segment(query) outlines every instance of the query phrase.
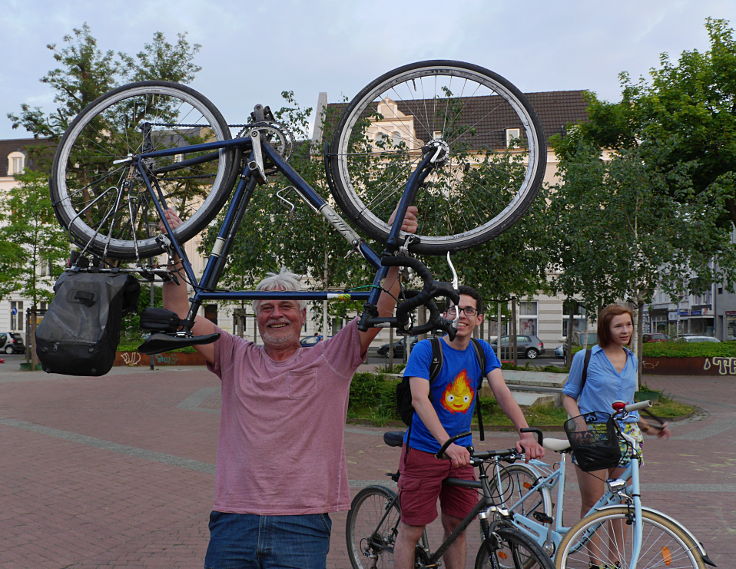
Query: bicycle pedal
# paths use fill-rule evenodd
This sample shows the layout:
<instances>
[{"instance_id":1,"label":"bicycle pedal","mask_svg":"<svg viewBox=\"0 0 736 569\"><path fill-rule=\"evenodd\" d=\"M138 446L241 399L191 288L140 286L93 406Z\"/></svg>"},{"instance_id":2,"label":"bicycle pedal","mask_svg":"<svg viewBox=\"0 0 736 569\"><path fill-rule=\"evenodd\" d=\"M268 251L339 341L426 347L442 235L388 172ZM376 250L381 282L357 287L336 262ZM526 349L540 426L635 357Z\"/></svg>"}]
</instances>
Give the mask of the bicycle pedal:
<instances>
[{"instance_id":1,"label":"bicycle pedal","mask_svg":"<svg viewBox=\"0 0 736 569\"><path fill-rule=\"evenodd\" d=\"M534 512L532 516L535 520L541 523L548 524L552 523L553 522L553 518L542 512Z\"/></svg>"}]
</instances>

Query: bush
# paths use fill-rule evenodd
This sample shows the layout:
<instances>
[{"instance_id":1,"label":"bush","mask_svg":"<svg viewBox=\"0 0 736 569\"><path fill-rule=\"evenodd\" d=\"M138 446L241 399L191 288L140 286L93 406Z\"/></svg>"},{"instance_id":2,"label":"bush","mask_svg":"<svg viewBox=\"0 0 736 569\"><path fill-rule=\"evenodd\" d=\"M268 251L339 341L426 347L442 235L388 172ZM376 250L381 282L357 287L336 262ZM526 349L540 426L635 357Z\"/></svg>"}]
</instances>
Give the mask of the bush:
<instances>
[{"instance_id":1,"label":"bush","mask_svg":"<svg viewBox=\"0 0 736 569\"><path fill-rule=\"evenodd\" d=\"M673 341L665 342L652 342L643 344L643 353L644 357L675 357L679 358L690 357L736 357L736 342L720 342L722 343L710 342L693 343Z\"/></svg>"},{"instance_id":2,"label":"bush","mask_svg":"<svg viewBox=\"0 0 736 569\"><path fill-rule=\"evenodd\" d=\"M383 374L377 374L361 372L353 376L350 392L350 397L347 418L365 420L377 425L385 425L388 421L400 420L395 408L395 397L396 381L387 380Z\"/></svg>"},{"instance_id":3,"label":"bush","mask_svg":"<svg viewBox=\"0 0 736 569\"><path fill-rule=\"evenodd\" d=\"M354 421L363 421L380 427L390 423L405 428L396 410L395 393L397 382L395 376L388 376L382 373L373 373L361 372L355 374L352 380L347 418ZM533 427L547 428L552 427L560 427L568 417L564 409L553 404L546 403L523 408L528 424ZM663 418L683 417L691 414L695 409L674 401L656 390L656 397L649 392L646 397L654 400L653 412ZM480 397L483 418L485 427L512 427L512 423L500 408L494 397ZM474 412L473 425L477 423L477 416ZM642 392L649 389L642 385Z\"/></svg>"}]
</instances>

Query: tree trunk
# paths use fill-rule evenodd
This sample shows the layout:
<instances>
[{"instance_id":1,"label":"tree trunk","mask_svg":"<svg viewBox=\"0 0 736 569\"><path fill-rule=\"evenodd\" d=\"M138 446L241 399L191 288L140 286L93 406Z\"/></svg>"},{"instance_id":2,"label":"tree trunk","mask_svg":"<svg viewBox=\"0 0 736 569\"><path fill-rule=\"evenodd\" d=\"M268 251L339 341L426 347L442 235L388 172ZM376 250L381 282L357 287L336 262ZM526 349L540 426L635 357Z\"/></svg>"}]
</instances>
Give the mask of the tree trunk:
<instances>
[{"instance_id":1,"label":"tree trunk","mask_svg":"<svg viewBox=\"0 0 736 569\"><path fill-rule=\"evenodd\" d=\"M511 351L511 359L514 366L518 365L517 342L517 298L513 296L512 301L511 327L509 348Z\"/></svg>"}]
</instances>

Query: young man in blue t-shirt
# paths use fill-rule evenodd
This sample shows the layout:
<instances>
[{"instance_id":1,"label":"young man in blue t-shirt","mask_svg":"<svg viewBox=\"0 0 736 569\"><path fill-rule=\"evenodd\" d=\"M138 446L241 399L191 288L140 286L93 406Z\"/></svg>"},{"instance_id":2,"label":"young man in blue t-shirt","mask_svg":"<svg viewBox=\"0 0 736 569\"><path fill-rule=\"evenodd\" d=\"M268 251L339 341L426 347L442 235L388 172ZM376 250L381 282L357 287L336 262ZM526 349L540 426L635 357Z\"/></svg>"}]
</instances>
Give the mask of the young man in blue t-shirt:
<instances>
[{"instance_id":1,"label":"young man in blue t-shirt","mask_svg":"<svg viewBox=\"0 0 736 569\"><path fill-rule=\"evenodd\" d=\"M414 410L411 428L406 432L400 465L399 494L401 509L401 520L394 552L395 569L413 569L415 547L426 526L437 517L436 501L440 499L445 536L449 535L472 509L477 501L477 490L443 485L442 481L448 477L474 479L474 470L469 462L470 456L466 446L473 445L470 435L450 445L444 453L449 460L435 458L435 454L450 437L471 430L471 421L483 377L487 378L499 406L512 421L517 430L528 426L523 414L504 381L499 360L489 345L480 341L486 357L485 369L481 370L475 349L471 344L473 330L483 321L483 305L479 293L471 287L461 286L459 306L450 306L445 315L449 319L454 319L459 309L460 313L455 339L451 341L446 337L439 339L443 354L443 368L433 381L429 381L432 356L431 342L427 340L418 343L411 354L405 372L409 376ZM464 569L466 553L465 537L462 533L448 549L444 556L447 569ZM523 433L516 444L518 450L524 450L528 458L542 458L544 451L532 433Z\"/></svg>"}]
</instances>

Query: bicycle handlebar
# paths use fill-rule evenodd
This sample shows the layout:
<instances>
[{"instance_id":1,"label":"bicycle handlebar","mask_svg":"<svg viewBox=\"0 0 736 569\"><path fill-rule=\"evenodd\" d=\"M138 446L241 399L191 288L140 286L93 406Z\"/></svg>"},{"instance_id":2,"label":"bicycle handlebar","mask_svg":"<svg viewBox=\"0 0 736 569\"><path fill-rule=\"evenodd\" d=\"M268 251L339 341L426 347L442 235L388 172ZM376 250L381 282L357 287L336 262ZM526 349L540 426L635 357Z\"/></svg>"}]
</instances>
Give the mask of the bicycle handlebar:
<instances>
[{"instance_id":1,"label":"bicycle handlebar","mask_svg":"<svg viewBox=\"0 0 736 569\"><path fill-rule=\"evenodd\" d=\"M628 413L651 407L652 404L650 400L644 400L644 401L628 404L622 401L616 401L612 403L612 408L618 413L624 412Z\"/></svg>"},{"instance_id":2,"label":"bicycle handlebar","mask_svg":"<svg viewBox=\"0 0 736 569\"><path fill-rule=\"evenodd\" d=\"M510 462L514 462L524 456L516 448L512 448L499 450L491 450L476 452L472 447L468 447L471 456L470 461L473 466L478 466L488 459L495 457L499 457ZM461 438L471 435L471 432L467 431L449 438L441 447L434 456L440 459L447 458L443 455L449 446ZM537 429L527 429L528 432L534 432L541 441L542 433Z\"/></svg>"},{"instance_id":3,"label":"bicycle handlebar","mask_svg":"<svg viewBox=\"0 0 736 569\"><path fill-rule=\"evenodd\" d=\"M442 445L435 455L436 458L440 459L444 458L444 454L448 447L456 441L467 436L473 435L469 430L468 432L464 432L451 437Z\"/></svg>"},{"instance_id":4,"label":"bicycle handlebar","mask_svg":"<svg viewBox=\"0 0 736 569\"><path fill-rule=\"evenodd\" d=\"M434 299L441 296L448 298L455 304L459 304L459 295L450 283L436 281L427 267L419 260L411 257L401 256L384 256L381 260L383 265L389 267L394 266L409 267L413 269L423 281L423 288L418 294L399 303L396 308L396 320L399 329L410 335L418 335L440 329L446 331L450 339L454 339L456 331L452 321L442 318ZM426 305L430 312L428 323L412 327L408 327L410 312L421 305Z\"/></svg>"},{"instance_id":5,"label":"bicycle handlebar","mask_svg":"<svg viewBox=\"0 0 736 569\"><path fill-rule=\"evenodd\" d=\"M647 409L652 406L651 400L646 400L626 405L621 401L615 401L612 405L616 413L637 411L642 410L650 418L657 422L658 424L649 423L650 427L658 430L662 430L666 428L666 424L664 420Z\"/></svg>"}]
</instances>

